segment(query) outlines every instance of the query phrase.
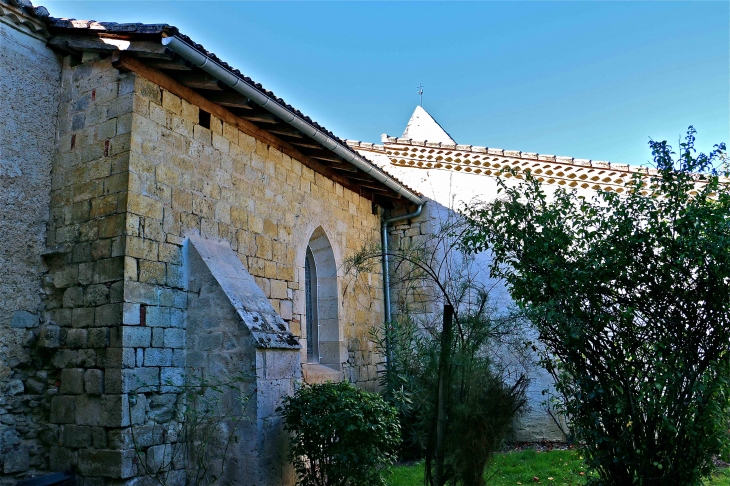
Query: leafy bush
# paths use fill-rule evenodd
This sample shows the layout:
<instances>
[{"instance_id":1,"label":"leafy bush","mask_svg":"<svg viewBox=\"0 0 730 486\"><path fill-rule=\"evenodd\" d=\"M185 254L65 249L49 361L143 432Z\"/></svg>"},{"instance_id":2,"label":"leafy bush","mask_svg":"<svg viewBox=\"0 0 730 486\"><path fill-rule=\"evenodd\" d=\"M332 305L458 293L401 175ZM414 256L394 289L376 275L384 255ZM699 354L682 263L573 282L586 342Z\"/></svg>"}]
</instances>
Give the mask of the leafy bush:
<instances>
[{"instance_id":1,"label":"leafy bush","mask_svg":"<svg viewBox=\"0 0 730 486\"><path fill-rule=\"evenodd\" d=\"M561 188L549 197L538 180L524 173L526 181L513 188L502 182L503 198L489 205L471 210L472 232L465 240L473 252L490 248L494 257L492 274L506 278L512 297L527 313L540 332L540 340L559 361L556 387L563 395L576 432L585 443L588 464L595 472L597 485L698 485L713 469L712 456L721 452L722 443L727 440L727 408L730 384L730 185L718 176L715 166L725 158L725 144L718 145L710 155L694 155L694 129L690 128L677 161L667 142L650 142L657 172L636 171L619 193L599 190L592 200Z\"/></svg>"},{"instance_id":2,"label":"leafy bush","mask_svg":"<svg viewBox=\"0 0 730 486\"><path fill-rule=\"evenodd\" d=\"M285 429L292 434L290 455L298 475L299 484L310 486L378 486L385 485L384 474L395 460L395 452L400 442L400 432L396 410L385 402L379 395L363 391L346 382L329 383L314 385L305 385L292 396L284 398L283 403L277 410L284 417Z\"/></svg>"}]
</instances>

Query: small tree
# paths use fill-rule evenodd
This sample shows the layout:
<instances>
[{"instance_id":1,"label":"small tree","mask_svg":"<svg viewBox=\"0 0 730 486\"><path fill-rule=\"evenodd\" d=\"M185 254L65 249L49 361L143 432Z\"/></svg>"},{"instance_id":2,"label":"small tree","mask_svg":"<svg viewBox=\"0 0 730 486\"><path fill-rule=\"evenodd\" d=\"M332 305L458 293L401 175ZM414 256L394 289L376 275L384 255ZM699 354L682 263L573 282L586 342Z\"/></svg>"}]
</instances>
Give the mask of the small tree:
<instances>
[{"instance_id":1,"label":"small tree","mask_svg":"<svg viewBox=\"0 0 730 486\"><path fill-rule=\"evenodd\" d=\"M515 419L526 407L525 393L528 381L523 371L526 359L524 353L522 319L509 312L499 314L491 301L488 287L473 257L464 255L458 251L464 226L464 219L452 213L432 235L422 235L411 241L401 241L387 251L393 263L392 280L399 290L399 317L386 325L385 331L374 330L372 337L380 351L391 358L381 378L385 396L399 406L405 437L417 443L426 459L425 482L433 486L442 486L447 483L475 486L484 485L484 471L489 461L511 429ZM367 270L382 257L382 248L376 245L361 250L348 261L352 269ZM423 304L428 299L427 306L410 307L414 303ZM519 363L504 359L507 354ZM444 314L435 310L443 304Z\"/></svg>"},{"instance_id":2,"label":"small tree","mask_svg":"<svg viewBox=\"0 0 730 486\"><path fill-rule=\"evenodd\" d=\"M490 204L468 211L472 229L464 243L473 252L490 248L494 257L493 274L506 279L512 297L526 312L540 332L540 339L560 363L557 386L567 397L566 408L580 437L585 441L587 462L597 475L597 485L697 485L712 469L712 455L718 453L726 436L728 394L730 390L730 193L726 180L720 180L714 167L724 155L725 144L718 145L710 155L695 156L694 130L691 126L677 160L668 143L650 141L657 173L637 173L620 194L600 190L591 201L560 188L549 198L538 181L528 174L524 183L512 188L501 182L504 197Z\"/></svg>"},{"instance_id":3,"label":"small tree","mask_svg":"<svg viewBox=\"0 0 730 486\"><path fill-rule=\"evenodd\" d=\"M284 418L285 429L292 434L290 454L299 478L298 484L309 486L385 486L384 473L397 457L395 453L400 441L400 430L397 419L397 412L378 395L360 390L347 382L335 383L330 382L323 384L301 387L293 396L284 397L282 405L277 410Z\"/></svg>"}]
</instances>

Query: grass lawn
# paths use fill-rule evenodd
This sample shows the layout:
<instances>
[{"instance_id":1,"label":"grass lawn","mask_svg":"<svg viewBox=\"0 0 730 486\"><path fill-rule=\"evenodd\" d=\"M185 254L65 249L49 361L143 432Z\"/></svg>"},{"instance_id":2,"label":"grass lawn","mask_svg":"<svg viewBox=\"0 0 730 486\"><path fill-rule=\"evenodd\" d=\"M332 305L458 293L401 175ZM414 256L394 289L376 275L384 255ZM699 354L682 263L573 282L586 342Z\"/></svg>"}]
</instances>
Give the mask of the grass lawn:
<instances>
[{"instance_id":1,"label":"grass lawn","mask_svg":"<svg viewBox=\"0 0 730 486\"><path fill-rule=\"evenodd\" d=\"M575 486L585 484L585 468L579 451L558 450L542 452L529 449L518 452L509 452L496 455L494 463L487 469L488 484L497 486L541 484L559 486L570 485ZM423 463L409 466L399 466L395 468L394 475L389 478L388 486L423 486ZM708 484L712 486L730 486L730 470L724 469L717 472Z\"/></svg>"}]
</instances>

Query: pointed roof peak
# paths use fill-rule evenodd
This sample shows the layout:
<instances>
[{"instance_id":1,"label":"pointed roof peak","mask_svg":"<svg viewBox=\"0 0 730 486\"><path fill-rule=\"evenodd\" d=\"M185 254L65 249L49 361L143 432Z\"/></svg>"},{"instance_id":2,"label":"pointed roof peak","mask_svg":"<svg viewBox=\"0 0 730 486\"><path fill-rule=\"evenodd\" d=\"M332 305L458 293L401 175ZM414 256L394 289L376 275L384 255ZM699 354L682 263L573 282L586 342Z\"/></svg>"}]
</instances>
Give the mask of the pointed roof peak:
<instances>
[{"instance_id":1,"label":"pointed roof peak","mask_svg":"<svg viewBox=\"0 0 730 486\"><path fill-rule=\"evenodd\" d=\"M414 111L401 138L423 141L447 143L452 144L456 143L451 137L440 125L420 104Z\"/></svg>"}]
</instances>

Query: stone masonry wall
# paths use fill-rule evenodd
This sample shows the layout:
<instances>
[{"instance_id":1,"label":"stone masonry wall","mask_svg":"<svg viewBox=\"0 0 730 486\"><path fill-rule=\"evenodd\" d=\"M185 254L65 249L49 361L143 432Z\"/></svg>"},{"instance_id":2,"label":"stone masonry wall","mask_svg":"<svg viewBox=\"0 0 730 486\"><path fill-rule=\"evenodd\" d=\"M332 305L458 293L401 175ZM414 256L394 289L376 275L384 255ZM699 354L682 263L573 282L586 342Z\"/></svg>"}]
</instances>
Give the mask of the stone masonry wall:
<instances>
[{"instance_id":1,"label":"stone masonry wall","mask_svg":"<svg viewBox=\"0 0 730 486\"><path fill-rule=\"evenodd\" d=\"M306 246L315 229L322 227L331 244L339 267L347 256L378 237L379 217L372 213L371 202L318 174L290 157L211 115L210 130L199 125L199 108L141 77L137 77L135 88L132 148L131 152L125 271L125 299L130 307L136 301L147 306L147 317L175 323L175 291L180 288L181 267L180 249L186 235L193 234L227 242L237 254L275 309L289 325L295 335L305 339L304 265ZM355 293L340 269L338 283L340 323L350 356L344 367L346 377L370 389L377 385L376 362L367 334L370 328L380 324L382 303L378 273L364 276L372 284L365 293ZM304 350L301 362L307 362Z\"/></svg>"},{"instance_id":2,"label":"stone masonry wall","mask_svg":"<svg viewBox=\"0 0 730 486\"><path fill-rule=\"evenodd\" d=\"M46 46L44 37L0 13L0 484L15 484L15 478L45 468L46 456L37 439L44 412L41 406L48 377L34 368L35 358L31 347L37 335L42 305L41 286L46 269L41 256L44 250L51 180L51 168L61 72L61 60ZM12 10L14 6L3 4L5 8Z\"/></svg>"},{"instance_id":3,"label":"stone masonry wall","mask_svg":"<svg viewBox=\"0 0 730 486\"><path fill-rule=\"evenodd\" d=\"M43 262L40 258L42 240L25 266L27 293L12 301L27 307L22 315L0 329L17 343L7 355L15 373L0 396L4 474L0 481L10 481L16 476L75 468L81 475L81 485L124 484L142 473L140 465L160 458L139 456L134 451L141 444L153 456L166 439L147 433L136 444L129 425L143 431L146 425L168 421L179 404L179 386L185 381L187 289L182 249L187 236L196 235L226 243L237 254L277 312L303 344L305 350L304 262L306 246L315 229L322 228L330 241L338 266L351 254L378 237L379 219L368 201L274 149L211 116L210 130L199 125L199 109L139 76L114 70L109 59L86 53L81 59L63 59L52 173L38 172L40 186L50 183L50 201L34 193L35 214L42 222L45 203L50 207ZM377 357L367 336L369 329L382 323L380 274L360 275L361 286L338 270L339 318L347 350L344 376L368 389L377 387Z\"/></svg>"},{"instance_id":4,"label":"stone masonry wall","mask_svg":"<svg viewBox=\"0 0 730 486\"><path fill-rule=\"evenodd\" d=\"M123 365L134 366L134 357L123 354L119 332L123 309L123 282L128 174L134 80L133 76L121 74L106 60L87 55L79 65L69 57L64 59L61 101L59 109L57 144L52 176L51 221L47 237L49 274L47 281L46 323L40 333L38 348L43 361L39 364L49 373L46 394L51 397L44 439L50 447L49 470L57 471L75 468L87 478L98 476L120 477L132 474L131 457L121 457L118 448L120 429L128 421L127 404L120 392L121 370Z\"/></svg>"}]
</instances>

